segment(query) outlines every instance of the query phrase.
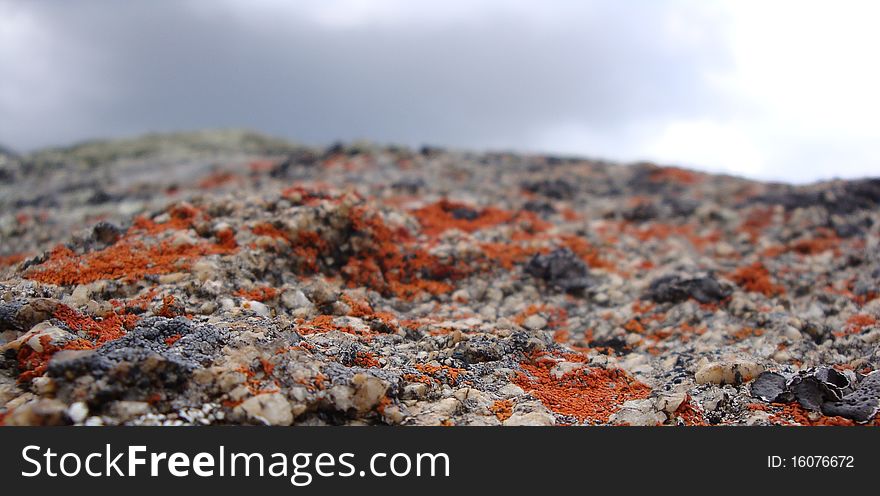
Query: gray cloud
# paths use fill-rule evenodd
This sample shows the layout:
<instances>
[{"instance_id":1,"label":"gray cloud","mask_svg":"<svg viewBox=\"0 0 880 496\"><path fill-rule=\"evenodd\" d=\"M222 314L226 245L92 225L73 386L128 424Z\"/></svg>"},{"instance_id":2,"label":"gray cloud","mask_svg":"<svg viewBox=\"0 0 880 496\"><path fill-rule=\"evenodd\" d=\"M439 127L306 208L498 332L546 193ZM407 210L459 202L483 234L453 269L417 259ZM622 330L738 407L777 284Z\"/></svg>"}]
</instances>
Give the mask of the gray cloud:
<instances>
[{"instance_id":1,"label":"gray cloud","mask_svg":"<svg viewBox=\"0 0 880 496\"><path fill-rule=\"evenodd\" d=\"M0 141L21 149L98 137L206 127L248 127L310 143L363 138L384 142L526 149L542 147L533 138L570 122L615 142L622 156L629 139L665 120L728 114L732 106L709 81L708 74L724 71L730 63L721 33L721 21L692 4L645 2L562 2L546 8L536 1L534 10L550 9L555 16L552 23L500 5L474 12L473 18L432 20L430 13L388 21L335 25L282 5L247 9L217 2L169 2L8 2L2 5L30 27L16 56L0 56L0 112ZM699 39L681 35L666 21L678 14ZM583 149L593 155L616 151ZM10 98L14 92L25 92L25 98Z\"/></svg>"},{"instance_id":2,"label":"gray cloud","mask_svg":"<svg viewBox=\"0 0 880 496\"><path fill-rule=\"evenodd\" d=\"M598 127L619 127L646 115L654 119L704 111L713 93L702 79L706 64L715 61L720 46L677 46L667 41L657 20L662 17L654 2L588 19L570 19L571 26L546 28L529 24L528 19L502 17L463 25L332 28L318 25L300 17L266 18L262 27L239 21L234 12L219 8L207 12L179 2L91 2L87 5L62 2L32 6L43 30L51 33L55 46L47 55L57 69L54 89L72 100L59 102L62 114L40 116L55 123L46 131L8 127L2 133L24 147L99 134L207 126L246 125L314 142L358 137L407 142L431 141L474 146L487 142L519 143L529 129L550 123L574 120ZM89 94L88 101L77 100L76 88L104 89L102 95ZM17 67L8 67L3 73L15 74Z\"/></svg>"}]
</instances>

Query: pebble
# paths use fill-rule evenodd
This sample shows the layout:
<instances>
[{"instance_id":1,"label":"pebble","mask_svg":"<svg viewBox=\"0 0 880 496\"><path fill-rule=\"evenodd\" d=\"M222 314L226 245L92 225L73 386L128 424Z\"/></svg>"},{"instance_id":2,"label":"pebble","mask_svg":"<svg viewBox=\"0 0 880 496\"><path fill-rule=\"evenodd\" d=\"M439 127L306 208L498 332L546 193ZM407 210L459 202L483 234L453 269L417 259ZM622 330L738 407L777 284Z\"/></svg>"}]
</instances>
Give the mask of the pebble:
<instances>
[{"instance_id":1,"label":"pebble","mask_svg":"<svg viewBox=\"0 0 880 496\"><path fill-rule=\"evenodd\" d=\"M756 362L745 360L736 360L734 361L709 362L699 368L695 374L695 381L699 384L716 384L720 385L727 384L737 385L751 380L764 371L764 367Z\"/></svg>"},{"instance_id":2,"label":"pebble","mask_svg":"<svg viewBox=\"0 0 880 496\"><path fill-rule=\"evenodd\" d=\"M89 413L88 406L83 402L75 402L68 407L66 411L67 416L72 422L77 424L81 423L85 420Z\"/></svg>"},{"instance_id":3,"label":"pebble","mask_svg":"<svg viewBox=\"0 0 880 496\"><path fill-rule=\"evenodd\" d=\"M502 422L502 426L551 426L555 425L555 418L548 413L536 411L525 413L514 412L509 418Z\"/></svg>"},{"instance_id":4,"label":"pebble","mask_svg":"<svg viewBox=\"0 0 880 496\"><path fill-rule=\"evenodd\" d=\"M611 423L618 424L636 426L653 426L664 423L667 418L666 414L656 409L654 400L650 399L640 399L638 400L631 400L624 403L619 410L610 417Z\"/></svg>"},{"instance_id":5,"label":"pebble","mask_svg":"<svg viewBox=\"0 0 880 496\"><path fill-rule=\"evenodd\" d=\"M252 421L269 425L277 425L284 426L293 424L294 416L290 404L284 395L279 393L269 393L252 396L234 408L233 413L246 416L246 418Z\"/></svg>"},{"instance_id":6,"label":"pebble","mask_svg":"<svg viewBox=\"0 0 880 496\"><path fill-rule=\"evenodd\" d=\"M533 330L537 330L544 329L547 324L547 320L539 315L535 314L526 318L523 322L523 326L529 329Z\"/></svg>"}]
</instances>

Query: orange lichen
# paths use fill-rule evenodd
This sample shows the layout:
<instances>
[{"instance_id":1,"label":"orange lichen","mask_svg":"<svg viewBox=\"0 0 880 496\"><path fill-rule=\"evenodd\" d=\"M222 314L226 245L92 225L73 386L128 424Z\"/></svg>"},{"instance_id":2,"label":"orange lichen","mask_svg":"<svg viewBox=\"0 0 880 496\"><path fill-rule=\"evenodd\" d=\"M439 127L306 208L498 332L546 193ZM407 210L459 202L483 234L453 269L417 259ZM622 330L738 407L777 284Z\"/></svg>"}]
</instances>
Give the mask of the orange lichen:
<instances>
[{"instance_id":1,"label":"orange lichen","mask_svg":"<svg viewBox=\"0 0 880 496\"><path fill-rule=\"evenodd\" d=\"M545 248L541 249L526 247L516 243L508 242L506 243L482 243L479 245L486 257L490 262L507 270L539 253L545 253L549 250Z\"/></svg>"},{"instance_id":2,"label":"orange lichen","mask_svg":"<svg viewBox=\"0 0 880 496\"><path fill-rule=\"evenodd\" d=\"M234 233L231 229L223 229L217 231L215 234L217 241L216 246L220 253L233 253L239 248Z\"/></svg>"},{"instance_id":3,"label":"orange lichen","mask_svg":"<svg viewBox=\"0 0 880 496\"><path fill-rule=\"evenodd\" d=\"M262 236L267 236L276 239L281 239L290 243L291 241L287 233L273 225L268 223L261 223L249 228L255 235Z\"/></svg>"},{"instance_id":4,"label":"orange lichen","mask_svg":"<svg viewBox=\"0 0 880 496\"><path fill-rule=\"evenodd\" d=\"M310 273L316 273L319 269L318 260L321 255L327 253L328 249L328 244L318 233L311 231L300 231L297 235L294 245L293 251L299 260L301 270Z\"/></svg>"},{"instance_id":5,"label":"orange lichen","mask_svg":"<svg viewBox=\"0 0 880 496\"><path fill-rule=\"evenodd\" d=\"M363 206L352 208L351 218L354 234L359 238L358 248L343 266L341 271L350 287L365 286L387 295L392 294L400 298L409 299L426 292L430 294L448 293L454 287L442 280L457 277L462 274L452 266L441 261L413 242L409 233L403 228L393 229L387 225L378 214L370 212Z\"/></svg>"},{"instance_id":6,"label":"orange lichen","mask_svg":"<svg viewBox=\"0 0 880 496\"><path fill-rule=\"evenodd\" d=\"M65 305L59 305L52 315L61 321L73 331L86 333L94 343L98 346L121 337L129 330L133 329L139 320L137 316L123 313L111 312L100 320L84 315Z\"/></svg>"},{"instance_id":7,"label":"orange lichen","mask_svg":"<svg viewBox=\"0 0 880 496\"><path fill-rule=\"evenodd\" d=\"M854 426L858 424L852 420L844 417L836 416L824 416L820 414L811 412L797 402L789 403L772 403L771 406L776 407L777 412L768 417L770 421L776 424L787 425L818 426ZM866 425L880 426L880 419L875 419Z\"/></svg>"},{"instance_id":8,"label":"orange lichen","mask_svg":"<svg viewBox=\"0 0 880 496\"><path fill-rule=\"evenodd\" d=\"M145 217L139 216L134 219L132 229L126 234L131 234L133 231L148 234L156 234L170 230L182 230L192 228L197 220L209 220L209 217L203 212L197 208L186 203L182 203L173 206L168 210L169 220L165 222L159 223Z\"/></svg>"},{"instance_id":9,"label":"orange lichen","mask_svg":"<svg viewBox=\"0 0 880 496\"><path fill-rule=\"evenodd\" d=\"M164 341L167 346L171 346L183 337L182 336L181 334L175 334L165 339Z\"/></svg>"},{"instance_id":10,"label":"orange lichen","mask_svg":"<svg viewBox=\"0 0 880 496\"><path fill-rule=\"evenodd\" d=\"M417 364L413 366L415 368L424 374L431 377L438 382L447 382L454 385L458 383L458 379L461 374L465 373L464 369L441 365L442 366L436 366L428 364Z\"/></svg>"},{"instance_id":11,"label":"orange lichen","mask_svg":"<svg viewBox=\"0 0 880 496\"><path fill-rule=\"evenodd\" d=\"M272 299L276 297L278 293L278 290L269 286L259 286L261 287L256 287L249 290L241 289L237 290L234 294L237 296L251 300L260 302L264 302Z\"/></svg>"},{"instance_id":12,"label":"orange lichen","mask_svg":"<svg viewBox=\"0 0 880 496\"><path fill-rule=\"evenodd\" d=\"M751 265L740 267L727 276L746 291L760 293L768 297L784 294L785 290L783 286L773 283L770 276L769 272L761 262L756 262Z\"/></svg>"},{"instance_id":13,"label":"orange lichen","mask_svg":"<svg viewBox=\"0 0 880 496\"><path fill-rule=\"evenodd\" d=\"M772 223L773 217L773 209L770 207L754 208L750 212L743 223L738 227L739 231L748 235L750 242L755 243L767 227Z\"/></svg>"},{"instance_id":14,"label":"orange lichen","mask_svg":"<svg viewBox=\"0 0 880 496\"><path fill-rule=\"evenodd\" d=\"M835 336L840 337L849 334L859 334L864 328L873 326L878 323L878 319L873 316L865 314L856 314L847 319L843 332L834 332Z\"/></svg>"},{"instance_id":15,"label":"orange lichen","mask_svg":"<svg viewBox=\"0 0 880 496\"><path fill-rule=\"evenodd\" d=\"M513 401L509 400L497 400L488 408L496 417L499 421L503 422L512 416Z\"/></svg>"},{"instance_id":16,"label":"orange lichen","mask_svg":"<svg viewBox=\"0 0 880 496\"><path fill-rule=\"evenodd\" d=\"M574 235L563 235L561 238L562 245L570 249L575 254L586 262L591 268L598 268L613 269L614 265L599 255L599 250L585 239Z\"/></svg>"},{"instance_id":17,"label":"orange lichen","mask_svg":"<svg viewBox=\"0 0 880 496\"><path fill-rule=\"evenodd\" d=\"M520 363L523 372L516 374L514 382L540 401L554 413L574 418L581 422L606 423L612 414L616 412L623 403L630 400L647 398L651 391L650 387L632 378L620 369L584 368L570 372L558 378L551 375L551 369L556 362L552 360L537 360L530 363Z\"/></svg>"},{"instance_id":18,"label":"orange lichen","mask_svg":"<svg viewBox=\"0 0 880 496\"><path fill-rule=\"evenodd\" d=\"M380 414L384 414L386 409L393 404L393 400L387 396L385 396L380 399L375 408L375 410Z\"/></svg>"},{"instance_id":19,"label":"orange lichen","mask_svg":"<svg viewBox=\"0 0 880 496\"><path fill-rule=\"evenodd\" d=\"M133 329L139 320L138 316L126 314L124 310L120 313L112 312L100 319L84 315L65 305L59 305L52 315L73 331L86 334L88 339L74 339L59 346L51 344L51 336L41 336L40 341L42 351L38 352L29 346L23 346L19 349L17 357L20 373L18 378L19 382L25 382L44 374L49 361L56 352L63 350L82 350L93 349L107 342L120 338L129 330Z\"/></svg>"},{"instance_id":20,"label":"orange lichen","mask_svg":"<svg viewBox=\"0 0 880 496\"><path fill-rule=\"evenodd\" d=\"M418 382L423 383L428 385L432 385L436 380L427 375L421 374L415 374L407 373L402 375L404 380L410 382Z\"/></svg>"},{"instance_id":21,"label":"orange lichen","mask_svg":"<svg viewBox=\"0 0 880 496\"><path fill-rule=\"evenodd\" d=\"M360 300L356 300L348 294L343 294L340 299L349 306L350 310L349 315L356 317L368 317L373 315L373 309L367 301Z\"/></svg>"},{"instance_id":22,"label":"orange lichen","mask_svg":"<svg viewBox=\"0 0 880 496\"><path fill-rule=\"evenodd\" d=\"M178 311L175 305L175 297L172 295L167 295L162 297L162 305L158 311L154 314L161 317L169 318L173 318L178 315Z\"/></svg>"},{"instance_id":23,"label":"orange lichen","mask_svg":"<svg viewBox=\"0 0 880 496\"><path fill-rule=\"evenodd\" d=\"M157 295L159 291L156 287L151 287L146 291L132 299L125 301L115 300L117 299L110 300L111 305L115 308L124 310L126 314L130 312L137 313L141 313L147 311L151 302Z\"/></svg>"},{"instance_id":24,"label":"orange lichen","mask_svg":"<svg viewBox=\"0 0 880 496\"><path fill-rule=\"evenodd\" d=\"M493 207L477 209L462 203L454 202L445 199L412 211L412 213L421 224L423 232L431 236L435 236L449 229L457 229L467 232L471 232L508 222L515 217L513 213Z\"/></svg>"},{"instance_id":25,"label":"orange lichen","mask_svg":"<svg viewBox=\"0 0 880 496\"><path fill-rule=\"evenodd\" d=\"M42 336L39 343L44 351L38 352L29 346L23 346L18 350L17 357L18 367L20 372L18 378L18 382L26 382L45 374L49 362L52 356L57 352L63 350L85 350L92 349L96 346L89 341L84 339L77 339L69 341L61 346L56 346L51 344L51 336Z\"/></svg>"},{"instance_id":26,"label":"orange lichen","mask_svg":"<svg viewBox=\"0 0 880 496\"><path fill-rule=\"evenodd\" d=\"M648 175L649 180L653 182L672 182L691 185L701 181L702 177L696 173L691 171L675 167L656 167Z\"/></svg>"},{"instance_id":27,"label":"orange lichen","mask_svg":"<svg viewBox=\"0 0 880 496\"><path fill-rule=\"evenodd\" d=\"M346 325L338 325L334 324L334 317L331 315L320 315L309 321L302 321L298 322L297 332L303 335L315 334L336 331L347 333L369 339L373 337L374 333L366 329L359 329Z\"/></svg>"},{"instance_id":28,"label":"orange lichen","mask_svg":"<svg viewBox=\"0 0 880 496\"><path fill-rule=\"evenodd\" d=\"M390 312L378 312L373 309L369 302L356 300L347 294L343 294L341 300L349 306L350 310L348 315L361 318L367 320L378 320L391 329L396 329L397 316Z\"/></svg>"},{"instance_id":29,"label":"orange lichen","mask_svg":"<svg viewBox=\"0 0 880 496\"><path fill-rule=\"evenodd\" d=\"M382 366L379 361L373 353L369 352L357 352L353 364L356 366L367 368L378 368Z\"/></svg>"},{"instance_id":30,"label":"orange lichen","mask_svg":"<svg viewBox=\"0 0 880 496\"><path fill-rule=\"evenodd\" d=\"M237 248L231 232L221 231L217 233L218 243L205 241L192 244L175 243L168 239L158 241L150 236L171 229L181 229L190 227L195 217L202 214L192 206L178 205L169 211L170 221L160 224L140 217L128 232L112 245L100 250L79 254L64 246L59 246L52 250L47 261L29 270L24 277L49 284L62 285L86 284L99 280L122 280L128 282L140 280L147 276L188 270L195 259L212 254L232 254Z\"/></svg>"},{"instance_id":31,"label":"orange lichen","mask_svg":"<svg viewBox=\"0 0 880 496\"><path fill-rule=\"evenodd\" d=\"M215 171L202 178L198 183L198 187L204 189L211 189L220 187L235 182L241 181L240 177L233 173L228 171Z\"/></svg>"},{"instance_id":32,"label":"orange lichen","mask_svg":"<svg viewBox=\"0 0 880 496\"><path fill-rule=\"evenodd\" d=\"M265 375L269 376L273 375L275 365L273 364L269 361L263 358L260 358L260 363Z\"/></svg>"},{"instance_id":33,"label":"orange lichen","mask_svg":"<svg viewBox=\"0 0 880 496\"><path fill-rule=\"evenodd\" d=\"M841 239L828 229L817 229L818 236L812 238L799 240L783 245L774 246L769 248L764 251L764 256L771 257L775 257L785 253L797 253L803 255L814 255L822 253L829 250L833 251L835 255L839 255Z\"/></svg>"},{"instance_id":34,"label":"orange lichen","mask_svg":"<svg viewBox=\"0 0 880 496\"><path fill-rule=\"evenodd\" d=\"M682 420L685 426L706 426L710 424L705 421L704 417L700 409L694 405L691 397L689 394L676 410L673 415L677 418Z\"/></svg>"},{"instance_id":35,"label":"orange lichen","mask_svg":"<svg viewBox=\"0 0 880 496\"><path fill-rule=\"evenodd\" d=\"M731 337L739 341L741 341L751 337L755 337L762 336L765 332L763 329L744 326L731 334Z\"/></svg>"},{"instance_id":36,"label":"orange lichen","mask_svg":"<svg viewBox=\"0 0 880 496\"><path fill-rule=\"evenodd\" d=\"M28 255L24 253L19 253L17 254L13 254L0 256L0 267L3 267L17 264L27 258Z\"/></svg>"},{"instance_id":37,"label":"orange lichen","mask_svg":"<svg viewBox=\"0 0 880 496\"><path fill-rule=\"evenodd\" d=\"M637 319L631 319L624 324L623 328L629 332L640 334L645 334L646 330L643 324Z\"/></svg>"},{"instance_id":38,"label":"orange lichen","mask_svg":"<svg viewBox=\"0 0 880 496\"><path fill-rule=\"evenodd\" d=\"M328 192L324 191L317 187L313 188L302 184L298 184L285 189L281 193L283 197L297 205L314 206L320 204L322 200L331 199L332 197Z\"/></svg>"}]
</instances>

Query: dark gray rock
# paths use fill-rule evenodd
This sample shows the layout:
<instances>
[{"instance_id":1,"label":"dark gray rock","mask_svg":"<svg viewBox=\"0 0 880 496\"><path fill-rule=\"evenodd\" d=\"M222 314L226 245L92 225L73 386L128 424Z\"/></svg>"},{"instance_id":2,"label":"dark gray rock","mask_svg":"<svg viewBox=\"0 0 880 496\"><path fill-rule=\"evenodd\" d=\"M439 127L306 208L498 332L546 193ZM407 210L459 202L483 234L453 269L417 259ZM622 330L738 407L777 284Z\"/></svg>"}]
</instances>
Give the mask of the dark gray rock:
<instances>
[{"instance_id":1,"label":"dark gray rock","mask_svg":"<svg viewBox=\"0 0 880 496\"><path fill-rule=\"evenodd\" d=\"M792 400L793 396L787 389L787 384L788 380L783 375L773 372L764 371L753 382L751 386L751 392L752 396L768 402L787 402Z\"/></svg>"},{"instance_id":2,"label":"dark gray rock","mask_svg":"<svg viewBox=\"0 0 880 496\"><path fill-rule=\"evenodd\" d=\"M823 414L831 416L841 416L862 423L871 421L880 410L880 372L874 371L863 379L854 391L844 396L841 400L826 402L822 405L821 410Z\"/></svg>"},{"instance_id":3,"label":"dark gray rock","mask_svg":"<svg viewBox=\"0 0 880 496\"><path fill-rule=\"evenodd\" d=\"M688 299L693 298L701 303L714 303L720 301L729 296L732 292L731 288L723 285L710 276L691 278L685 278L674 275L660 277L651 282L646 298L658 303L679 303Z\"/></svg>"},{"instance_id":4,"label":"dark gray rock","mask_svg":"<svg viewBox=\"0 0 880 496\"><path fill-rule=\"evenodd\" d=\"M545 281L551 285L568 292L582 290L591 285L588 266L580 258L567 248L559 248L547 254L537 254L526 264L525 271L529 274Z\"/></svg>"}]
</instances>

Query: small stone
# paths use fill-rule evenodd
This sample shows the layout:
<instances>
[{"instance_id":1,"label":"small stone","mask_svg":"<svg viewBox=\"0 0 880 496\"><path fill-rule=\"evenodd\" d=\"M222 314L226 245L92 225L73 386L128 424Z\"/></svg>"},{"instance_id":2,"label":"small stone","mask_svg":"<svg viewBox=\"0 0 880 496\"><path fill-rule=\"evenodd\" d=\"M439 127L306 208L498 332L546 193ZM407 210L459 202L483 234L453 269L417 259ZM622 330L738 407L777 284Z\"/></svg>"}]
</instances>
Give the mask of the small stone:
<instances>
[{"instance_id":1,"label":"small stone","mask_svg":"<svg viewBox=\"0 0 880 496\"><path fill-rule=\"evenodd\" d=\"M550 374L556 379L560 379L564 376L570 373L580 369L584 367L584 363L580 362L571 362L566 361L557 363L550 371Z\"/></svg>"},{"instance_id":2,"label":"small stone","mask_svg":"<svg viewBox=\"0 0 880 496\"><path fill-rule=\"evenodd\" d=\"M654 406L657 410L662 411L670 415L677 411L680 406L684 403L688 396L687 391L685 390L678 390L674 391L670 391L659 394L655 399Z\"/></svg>"},{"instance_id":3,"label":"small stone","mask_svg":"<svg viewBox=\"0 0 880 496\"><path fill-rule=\"evenodd\" d=\"M525 392L521 387L513 383L509 383L502 387L498 392L501 396L507 398L518 397L524 394Z\"/></svg>"},{"instance_id":4,"label":"small stone","mask_svg":"<svg viewBox=\"0 0 880 496\"><path fill-rule=\"evenodd\" d=\"M249 420L270 425L290 425L294 419L290 404L284 395L279 393L272 393L253 396L234 408L234 414L243 415Z\"/></svg>"},{"instance_id":5,"label":"small stone","mask_svg":"<svg viewBox=\"0 0 880 496\"><path fill-rule=\"evenodd\" d=\"M591 280L589 276L589 268L580 257L567 248L559 248L547 254L537 254L527 263L525 270L528 274L544 280L550 285L569 292L574 292L585 289L591 285Z\"/></svg>"},{"instance_id":6,"label":"small stone","mask_svg":"<svg viewBox=\"0 0 880 496\"><path fill-rule=\"evenodd\" d=\"M91 293L90 289L88 285L79 285L74 288L68 300L72 306L77 307L81 307L86 305L90 299Z\"/></svg>"},{"instance_id":7,"label":"small stone","mask_svg":"<svg viewBox=\"0 0 880 496\"><path fill-rule=\"evenodd\" d=\"M401 396L404 399L422 399L426 396L428 389L428 385L418 382L420 383L413 383L405 385Z\"/></svg>"},{"instance_id":8,"label":"small stone","mask_svg":"<svg viewBox=\"0 0 880 496\"><path fill-rule=\"evenodd\" d=\"M523 326L529 329L534 330L540 330L545 328L547 324L547 320L543 317L534 313L523 321Z\"/></svg>"},{"instance_id":9,"label":"small stone","mask_svg":"<svg viewBox=\"0 0 880 496\"><path fill-rule=\"evenodd\" d=\"M764 367L754 361L740 360L733 361L711 362L706 364L697 370L695 374L695 381L699 384L708 384L708 383L721 385L726 384L737 385L751 380L764 371Z\"/></svg>"},{"instance_id":10,"label":"small stone","mask_svg":"<svg viewBox=\"0 0 880 496\"><path fill-rule=\"evenodd\" d=\"M525 413L521 413L515 412L501 424L504 426L550 426L555 425L555 419L550 413L536 411Z\"/></svg>"},{"instance_id":11,"label":"small stone","mask_svg":"<svg viewBox=\"0 0 880 496\"><path fill-rule=\"evenodd\" d=\"M283 292L281 296L281 301L284 306L290 310L311 306L311 302L301 290L295 289L297 290L288 290Z\"/></svg>"},{"instance_id":12,"label":"small stone","mask_svg":"<svg viewBox=\"0 0 880 496\"><path fill-rule=\"evenodd\" d=\"M611 423L620 425L643 426L653 426L661 424L667 420L667 416L663 412L656 409L654 400L648 399L641 399L637 400L631 400L624 403L619 410L610 417Z\"/></svg>"},{"instance_id":13,"label":"small stone","mask_svg":"<svg viewBox=\"0 0 880 496\"><path fill-rule=\"evenodd\" d=\"M356 409L361 412L366 412L377 406L384 397L389 385L384 381L371 375L363 374L355 374L351 383L355 385L356 391L353 399L353 403Z\"/></svg>"},{"instance_id":14,"label":"small stone","mask_svg":"<svg viewBox=\"0 0 880 496\"><path fill-rule=\"evenodd\" d=\"M657 278L651 282L647 297L658 303L663 303L667 302L678 303L692 298L701 303L710 303L719 301L729 296L732 292L731 288L722 285L712 277L708 276L703 277L685 278L674 275Z\"/></svg>"},{"instance_id":15,"label":"small stone","mask_svg":"<svg viewBox=\"0 0 880 496\"><path fill-rule=\"evenodd\" d=\"M468 303L470 300L470 292L466 289L459 289L454 292L451 296L452 300L458 303Z\"/></svg>"},{"instance_id":16,"label":"small stone","mask_svg":"<svg viewBox=\"0 0 880 496\"><path fill-rule=\"evenodd\" d=\"M29 331L18 338L0 347L0 352L4 352L7 350L18 350L21 346L26 345L38 353L44 352L44 344L49 344L55 346L59 346L77 337L71 333L54 325L47 321L34 325Z\"/></svg>"},{"instance_id":17,"label":"small stone","mask_svg":"<svg viewBox=\"0 0 880 496\"><path fill-rule=\"evenodd\" d=\"M68 407L66 413L69 419L74 423L80 423L84 421L88 415L88 406L83 402L75 402Z\"/></svg>"},{"instance_id":18,"label":"small stone","mask_svg":"<svg viewBox=\"0 0 880 496\"><path fill-rule=\"evenodd\" d=\"M31 384L33 389L37 393L42 396L49 396L55 393L57 389L57 384L52 378L44 376L40 376L33 379Z\"/></svg>"},{"instance_id":19,"label":"small stone","mask_svg":"<svg viewBox=\"0 0 880 496\"><path fill-rule=\"evenodd\" d=\"M768 402L783 401L790 401L794 398L786 391L787 387L787 379L780 374L773 372L766 371L757 376L751 386L751 393L753 397L756 397Z\"/></svg>"},{"instance_id":20,"label":"small stone","mask_svg":"<svg viewBox=\"0 0 880 496\"><path fill-rule=\"evenodd\" d=\"M253 300L248 300L242 305L246 308L252 311L257 315L264 318L271 318L271 312L268 306L260 302Z\"/></svg>"},{"instance_id":21,"label":"small stone","mask_svg":"<svg viewBox=\"0 0 880 496\"><path fill-rule=\"evenodd\" d=\"M56 399L36 399L16 407L4 419L4 424L11 426L20 426L61 425L65 423L67 405Z\"/></svg>"},{"instance_id":22,"label":"small stone","mask_svg":"<svg viewBox=\"0 0 880 496\"><path fill-rule=\"evenodd\" d=\"M800 330L788 324L783 330L783 336L792 341L799 341L803 339L803 336Z\"/></svg>"},{"instance_id":23,"label":"small stone","mask_svg":"<svg viewBox=\"0 0 880 496\"><path fill-rule=\"evenodd\" d=\"M108 411L120 421L123 422L145 415L150 412L151 407L148 402L134 401L115 401L108 406Z\"/></svg>"}]
</instances>

